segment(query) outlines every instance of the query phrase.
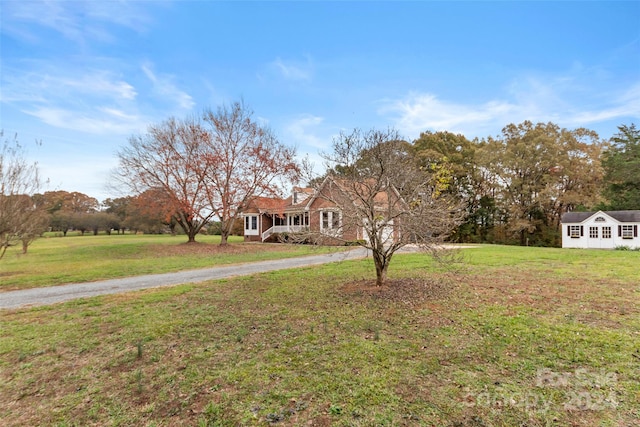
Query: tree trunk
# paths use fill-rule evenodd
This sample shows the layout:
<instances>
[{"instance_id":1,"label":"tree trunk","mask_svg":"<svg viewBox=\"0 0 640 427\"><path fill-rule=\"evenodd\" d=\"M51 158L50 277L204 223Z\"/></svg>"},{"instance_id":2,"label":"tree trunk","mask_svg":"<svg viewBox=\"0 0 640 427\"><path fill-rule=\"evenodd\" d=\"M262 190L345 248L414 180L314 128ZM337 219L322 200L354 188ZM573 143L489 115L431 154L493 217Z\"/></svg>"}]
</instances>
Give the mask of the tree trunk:
<instances>
[{"instance_id":1,"label":"tree trunk","mask_svg":"<svg viewBox=\"0 0 640 427\"><path fill-rule=\"evenodd\" d=\"M380 267L376 264L376 276L377 274L376 281L376 286L380 287L384 285L386 281L387 275L387 265Z\"/></svg>"},{"instance_id":2,"label":"tree trunk","mask_svg":"<svg viewBox=\"0 0 640 427\"><path fill-rule=\"evenodd\" d=\"M387 257L380 253L374 250L372 255L374 262L376 270L376 286L380 287L384 285L386 281L387 275L388 265L389 265Z\"/></svg>"},{"instance_id":3,"label":"tree trunk","mask_svg":"<svg viewBox=\"0 0 640 427\"><path fill-rule=\"evenodd\" d=\"M228 238L231 234L234 221L232 220L225 220L227 221L222 221L220 225L221 237L220 246L224 246L228 245Z\"/></svg>"}]
</instances>

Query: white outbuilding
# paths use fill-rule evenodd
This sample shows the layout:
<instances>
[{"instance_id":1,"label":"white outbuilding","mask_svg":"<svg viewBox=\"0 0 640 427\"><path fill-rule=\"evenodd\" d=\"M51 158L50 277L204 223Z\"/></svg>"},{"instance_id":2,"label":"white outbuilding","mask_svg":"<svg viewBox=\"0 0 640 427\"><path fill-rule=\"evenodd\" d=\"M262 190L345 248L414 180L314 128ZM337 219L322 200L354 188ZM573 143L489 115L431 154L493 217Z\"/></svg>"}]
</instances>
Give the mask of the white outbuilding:
<instances>
[{"instance_id":1,"label":"white outbuilding","mask_svg":"<svg viewBox=\"0 0 640 427\"><path fill-rule=\"evenodd\" d=\"M638 237L638 230L640 223L640 210L620 211L574 212L565 213L562 217L562 248L592 248L613 249L619 247L627 247L633 249L640 248L640 237Z\"/></svg>"}]
</instances>

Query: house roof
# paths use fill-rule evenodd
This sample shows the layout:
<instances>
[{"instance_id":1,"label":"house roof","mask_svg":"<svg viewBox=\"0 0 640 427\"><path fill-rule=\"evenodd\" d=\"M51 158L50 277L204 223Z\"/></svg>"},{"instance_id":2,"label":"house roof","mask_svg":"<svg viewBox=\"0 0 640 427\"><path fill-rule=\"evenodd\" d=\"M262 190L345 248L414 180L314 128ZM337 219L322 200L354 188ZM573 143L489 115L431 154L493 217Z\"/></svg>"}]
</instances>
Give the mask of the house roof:
<instances>
[{"instance_id":1,"label":"house roof","mask_svg":"<svg viewBox=\"0 0 640 427\"><path fill-rule=\"evenodd\" d=\"M362 182L356 182L330 175L325 179L321 185L320 190L328 184L332 184L345 194L351 197L351 198L357 205L358 201L359 195L369 196L371 192L376 186L376 181L373 179L366 180ZM389 204L389 191L399 200L402 200L397 190L392 185L388 185L388 190L381 190L376 192L373 196L373 202L376 208L387 208ZM321 191L318 191L315 197L320 196Z\"/></svg>"},{"instance_id":2,"label":"house roof","mask_svg":"<svg viewBox=\"0 0 640 427\"><path fill-rule=\"evenodd\" d=\"M268 197L254 197L249 201L247 209L244 211L248 212L252 212L257 211L261 213L264 212L270 212L277 213L282 212L285 208L286 204L284 199Z\"/></svg>"},{"instance_id":3,"label":"house roof","mask_svg":"<svg viewBox=\"0 0 640 427\"><path fill-rule=\"evenodd\" d=\"M247 207L244 211L248 213L257 212L262 213L281 214L286 211L297 210L303 209L308 202L310 197L314 194L315 190L313 188L299 187L293 187L293 191L296 195L297 203L294 203L294 196L292 195L284 199L275 197L252 197L248 203Z\"/></svg>"},{"instance_id":4,"label":"house roof","mask_svg":"<svg viewBox=\"0 0 640 427\"><path fill-rule=\"evenodd\" d=\"M334 177L327 177L323 182L318 189L303 187L293 187L293 194L284 199L272 197L255 197L250 199L244 212L247 213L258 213L281 214L285 212L299 212L303 210L307 210L312 203L319 197L322 190L329 182L335 185L345 194L351 195L354 200L358 199L353 195L361 192L366 194L367 187L365 182L357 183L352 183L342 179L338 179ZM377 208L386 208L389 202L389 191L392 191L396 198L401 199L396 189L390 185L389 190L377 192L374 196L374 202Z\"/></svg>"},{"instance_id":5,"label":"house roof","mask_svg":"<svg viewBox=\"0 0 640 427\"><path fill-rule=\"evenodd\" d=\"M620 222L636 222L640 223L640 210L625 210L621 211L609 211L587 212L568 212L563 215L561 221L563 223L580 223L597 214L605 214Z\"/></svg>"},{"instance_id":6,"label":"house roof","mask_svg":"<svg viewBox=\"0 0 640 427\"><path fill-rule=\"evenodd\" d=\"M284 200L286 209L288 211L304 209L308 203L310 199L315 193L315 189L306 187L299 187L295 186L297 187L293 187L293 195L291 195Z\"/></svg>"}]
</instances>

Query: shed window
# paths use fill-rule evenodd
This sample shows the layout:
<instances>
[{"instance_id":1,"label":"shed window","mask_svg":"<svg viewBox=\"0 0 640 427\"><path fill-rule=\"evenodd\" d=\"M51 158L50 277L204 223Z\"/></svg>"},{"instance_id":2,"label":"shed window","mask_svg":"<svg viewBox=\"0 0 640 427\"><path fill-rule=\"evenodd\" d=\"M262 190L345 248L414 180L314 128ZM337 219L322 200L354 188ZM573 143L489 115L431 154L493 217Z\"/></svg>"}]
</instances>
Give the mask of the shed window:
<instances>
[{"instance_id":1,"label":"shed window","mask_svg":"<svg viewBox=\"0 0 640 427\"><path fill-rule=\"evenodd\" d=\"M589 237L593 239L597 239L598 237L598 227L590 227L589 230Z\"/></svg>"},{"instance_id":2,"label":"shed window","mask_svg":"<svg viewBox=\"0 0 640 427\"><path fill-rule=\"evenodd\" d=\"M623 225L619 226L619 235L624 239L631 239L635 237L637 237L637 225Z\"/></svg>"},{"instance_id":3,"label":"shed window","mask_svg":"<svg viewBox=\"0 0 640 427\"><path fill-rule=\"evenodd\" d=\"M611 237L611 227L607 226L603 227L602 228L602 238L605 239L610 239Z\"/></svg>"},{"instance_id":4,"label":"shed window","mask_svg":"<svg viewBox=\"0 0 640 427\"><path fill-rule=\"evenodd\" d=\"M583 226L576 225L572 225L568 227L568 235L572 238L580 238L583 234Z\"/></svg>"}]
</instances>

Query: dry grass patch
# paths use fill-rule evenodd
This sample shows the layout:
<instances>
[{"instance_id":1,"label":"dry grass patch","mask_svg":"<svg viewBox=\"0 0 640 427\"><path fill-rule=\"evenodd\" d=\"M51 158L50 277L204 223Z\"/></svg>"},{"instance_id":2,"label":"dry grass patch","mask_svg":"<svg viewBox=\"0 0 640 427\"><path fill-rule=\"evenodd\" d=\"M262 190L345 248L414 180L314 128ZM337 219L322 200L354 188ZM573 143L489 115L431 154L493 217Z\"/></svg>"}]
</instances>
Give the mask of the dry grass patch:
<instances>
[{"instance_id":1,"label":"dry grass patch","mask_svg":"<svg viewBox=\"0 0 640 427\"><path fill-rule=\"evenodd\" d=\"M439 278L409 278L389 279L384 286L375 286L375 280L361 280L347 283L340 288L346 298L356 297L365 298L371 298L383 301L394 302L413 307L418 307L427 302L444 298L448 296L454 289L452 281L443 276Z\"/></svg>"},{"instance_id":2,"label":"dry grass patch","mask_svg":"<svg viewBox=\"0 0 640 427\"><path fill-rule=\"evenodd\" d=\"M192 256L203 255L210 256L223 255L227 256L232 255L257 254L262 253L286 253L291 251L292 247L288 245L278 244L255 244L251 243L245 244L230 244L223 246L216 244L195 242L183 243L171 246L163 245L150 245L147 250L148 253L158 258L173 256Z\"/></svg>"},{"instance_id":3,"label":"dry grass patch","mask_svg":"<svg viewBox=\"0 0 640 427\"><path fill-rule=\"evenodd\" d=\"M239 237L234 237L231 243L225 246L219 246L219 236L198 236L199 242L186 244L183 236L175 236L115 235L113 236L93 236L38 239L32 246L26 255L14 251L7 254L0 265L2 277L0 284L0 292L73 283L86 282L140 275L165 273L216 266L318 254L345 249L341 248L312 247L304 245L250 244L238 242Z\"/></svg>"},{"instance_id":4,"label":"dry grass patch","mask_svg":"<svg viewBox=\"0 0 640 427\"><path fill-rule=\"evenodd\" d=\"M0 419L3 425L310 426L632 426L640 416L640 324L637 276L611 277L599 270L582 269L579 276L560 271L550 275L548 259L569 271L561 254L534 249L525 254L511 248L477 248L469 257L525 258L507 265L478 264L471 258L463 276L441 271L420 254L398 256L392 265L388 287L374 288L371 259L206 283L88 299L46 307L0 312ZM625 269L637 259L618 258L606 252L607 264Z\"/></svg>"}]
</instances>

